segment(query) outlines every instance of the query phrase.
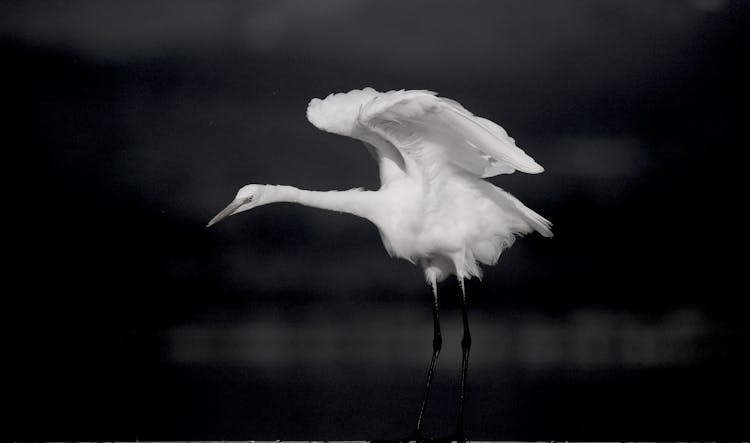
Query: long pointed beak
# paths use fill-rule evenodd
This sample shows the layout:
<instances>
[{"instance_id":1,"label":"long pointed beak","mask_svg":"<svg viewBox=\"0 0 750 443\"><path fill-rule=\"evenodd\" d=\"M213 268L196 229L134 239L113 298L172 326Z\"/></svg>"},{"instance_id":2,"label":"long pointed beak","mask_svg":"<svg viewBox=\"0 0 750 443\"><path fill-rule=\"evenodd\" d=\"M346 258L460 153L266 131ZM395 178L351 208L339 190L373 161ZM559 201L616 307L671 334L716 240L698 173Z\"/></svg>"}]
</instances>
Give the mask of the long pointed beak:
<instances>
[{"instance_id":1,"label":"long pointed beak","mask_svg":"<svg viewBox=\"0 0 750 443\"><path fill-rule=\"evenodd\" d=\"M235 211L240 207L242 203L237 201L234 201L225 208L210 220L206 226L206 227L210 227L215 224L224 219L234 214Z\"/></svg>"}]
</instances>

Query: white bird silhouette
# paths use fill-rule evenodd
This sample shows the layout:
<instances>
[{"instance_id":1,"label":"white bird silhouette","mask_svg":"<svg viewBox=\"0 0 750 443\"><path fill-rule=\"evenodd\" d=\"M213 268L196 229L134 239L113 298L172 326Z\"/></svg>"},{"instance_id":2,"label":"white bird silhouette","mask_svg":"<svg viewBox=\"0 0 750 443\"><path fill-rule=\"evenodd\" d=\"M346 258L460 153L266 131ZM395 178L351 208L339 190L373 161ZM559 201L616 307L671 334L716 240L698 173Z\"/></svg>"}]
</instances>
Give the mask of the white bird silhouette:
<instances>
[{"instance_id":1,"label":"white bird silhouette","mask_svg":"<svg viewBox=\"0 0 750 443\"><path fill-rule=\"evenodd\" d=\"M345 93L332 94L322 100L313 98L307 109L307 118L319 129L361 140L379 164L381 187L376 192L360 189L320 192L303 190L288 186L251 184L241 188L232 202L209 222L208 227L227 217L261 205L277 202L289 202L356 215L368 219L378 228L385 248L391 256L405 259L422 267L427 281L432 286L434 328L433 353L427 376L424 398L420 407L415 438L421 438L424 411L435 366L442 343L438 311L437 283L454 273L462 288L462 307L464 331L457 438L463 439L463 410L466 372L471 341L468 325L464 279L483 275L479 265L495 265L503 250L512 245L516 236L536 231L546 237L552 237L550 222L524 205L509 193L482 179L516 171L534 174L543 172L543 168L519 148L503 128L489 120L474 115L457 102L424 90L401 90L381 93L370 87Z\"/></svg>"}]
</instances>

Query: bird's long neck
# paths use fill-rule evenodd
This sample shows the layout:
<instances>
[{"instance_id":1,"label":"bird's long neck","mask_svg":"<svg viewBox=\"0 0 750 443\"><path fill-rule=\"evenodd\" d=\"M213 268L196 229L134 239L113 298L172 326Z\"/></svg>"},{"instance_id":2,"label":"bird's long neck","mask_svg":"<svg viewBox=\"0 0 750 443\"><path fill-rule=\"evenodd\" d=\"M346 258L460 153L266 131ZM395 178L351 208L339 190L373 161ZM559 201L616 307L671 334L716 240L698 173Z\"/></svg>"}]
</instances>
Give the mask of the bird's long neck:
<instances>
[{"instance_id":1,"label":"bird's long neck","mask_svg":"<svg viewBox=\"0 0 750 443\"><path fill-rule=\"evenodd\" d=\"M262 204L281 202L288 202L301 204L306 206L351 214L366 218L370 215L370 209L372 206L372 196L373 192L360 189L354 189L343 191L315 191L303 190L292 186L276 185L266 185L263 195Z\"/></svg>"}]
</instances>

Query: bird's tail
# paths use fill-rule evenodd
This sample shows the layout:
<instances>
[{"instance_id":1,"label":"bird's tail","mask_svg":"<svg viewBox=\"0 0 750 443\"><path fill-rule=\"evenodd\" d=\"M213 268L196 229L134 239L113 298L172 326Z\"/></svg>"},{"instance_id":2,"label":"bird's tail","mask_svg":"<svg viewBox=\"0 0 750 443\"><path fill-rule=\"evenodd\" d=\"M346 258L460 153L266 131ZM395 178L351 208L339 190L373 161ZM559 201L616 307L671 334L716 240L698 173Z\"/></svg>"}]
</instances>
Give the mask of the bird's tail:
<instances>
[{"instance_id":1,"label":"bird's tail","mask_svg":"<svg viewBox=\"0 0 750 443\"><path fill-rule=\"evenodd\" d=\"M546 238L555 236L551 230L552 224L550 221L526 206L519 200L511 194L498 187L490 184L493 189L492 196L493 200L502 208L513 210L528 226L528 232L536 231ZM522 231L518 233L528 233Z\"/></svg>"},{"instance_id":2,"label":"bird's tail","mask_svg":"<svg viewBox=\"0 0 750 443\"><path fill-rule=\"evenodd\" d=\"M539 214L527 207L512 195L508 194L509 197L513 200L517 208L523 215L527 222L538 232L543 236L550 238L555 234L551 231L552 223L548 220Z\"/></svg>"}]
</instances>

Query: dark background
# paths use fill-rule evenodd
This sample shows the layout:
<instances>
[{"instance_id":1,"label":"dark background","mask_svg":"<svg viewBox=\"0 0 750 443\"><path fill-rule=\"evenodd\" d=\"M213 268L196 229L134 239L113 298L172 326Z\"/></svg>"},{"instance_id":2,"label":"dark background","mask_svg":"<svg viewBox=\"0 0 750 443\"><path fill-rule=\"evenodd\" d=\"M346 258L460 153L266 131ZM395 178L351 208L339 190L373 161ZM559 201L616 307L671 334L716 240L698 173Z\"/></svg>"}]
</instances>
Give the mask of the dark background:
<instances>
[{"instance_id":1,"label":"dark background","mask_svg":"<svg viewBox=\"0 0 750 443\"><path fill-rule=\"evenodd\" d=\"M403 437L413 429L431 348L430 292L418 267L387 257L375 228L364 220L286 204L266 206L205 229L204 225L246 183L278 183L319 190L378 186L377 168L359 142L317 131L305 119L309 99L369 85L378 89L431 89L502 125L546 170L545 174L501 176L491 179L554 222L555 239L533 235L518 241L480 281L468 282L473 340L465 431L470 439L747 439L748 359L745 322L746 227L743 158L747 143L748 3L717 0L600 2L596 1L398 2L340 1L174 2L1 2L0 15L5 141L6 359L5 427L15 439L362 439ZM445 342L425 423L427 436L446 436L454 427L460 354L460 322L455 281L441 285Z\"/></svg>"}]
</instances>

